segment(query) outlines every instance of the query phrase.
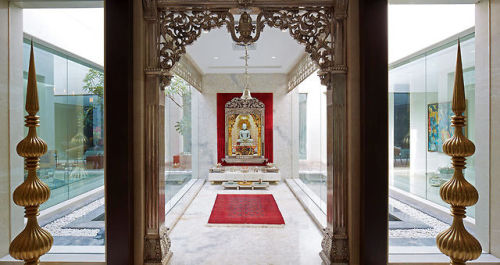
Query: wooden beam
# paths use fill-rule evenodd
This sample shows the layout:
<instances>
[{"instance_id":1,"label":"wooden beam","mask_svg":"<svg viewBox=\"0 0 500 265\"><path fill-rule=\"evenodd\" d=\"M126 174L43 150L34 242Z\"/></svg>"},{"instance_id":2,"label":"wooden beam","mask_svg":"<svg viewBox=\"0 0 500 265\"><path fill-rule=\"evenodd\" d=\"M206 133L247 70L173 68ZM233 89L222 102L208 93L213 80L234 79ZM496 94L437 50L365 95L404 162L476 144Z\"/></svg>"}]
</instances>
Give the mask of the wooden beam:
<instances>
[{"instance_id":1,"label":"wooden beam","mask_svg":"<svg viewBox=\"0 0 500 265\"><path fill-rule=\"evenodd\" d=\"M359 0L360 69L361 143L361 176L360 239L360 264L380 265L387 264L388 254L388 128L388 55L387 0Z\"/></svg>"},{"instance_id":2,"label":"wooden beam","mask_svg":"<svg viewBox=\"0 0 500 265\"><path fill-rule=\"evenodd\" d=\"M269 1L263 0L243 1L232 0L213 0L209 1L193 0L158 0L158 7L162 8L169 7L185 7L214 8L232 8L244 5L237 2L250 2L247 6L258 7L294 7L298 6L303 7L312 7L316 6L333 7L336 1L328 0L292 0L288 1L284 0L273 0Z\"/></svg>"},{"instance_id":3,"label":"wooden beam","mask_svg":"<svg viewBox=\"0 0 500 265\"><path fill-rule=\"evenodd\" d=\"M134 211L133 206L133 117L132 109L133 95L133 47L132 43L133 29L132 9L133 0L105 0L105 105L105 168L106 258L107 264L118 265L133 264L134 253L133 248L134 241L133 230Z\"/></svg>"}]
</instances>

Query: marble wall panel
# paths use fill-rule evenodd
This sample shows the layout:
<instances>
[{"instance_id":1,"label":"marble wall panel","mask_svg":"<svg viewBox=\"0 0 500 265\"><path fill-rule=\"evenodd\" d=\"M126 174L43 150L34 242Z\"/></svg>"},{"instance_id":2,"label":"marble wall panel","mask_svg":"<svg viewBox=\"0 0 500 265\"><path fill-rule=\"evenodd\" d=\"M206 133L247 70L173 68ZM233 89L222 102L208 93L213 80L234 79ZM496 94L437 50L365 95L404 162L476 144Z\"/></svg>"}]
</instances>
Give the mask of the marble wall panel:
<instances>
[{"instance_id":1,"label":"marble wall panel","mask_svg":"<svg viewBox=\"0 0 500 265\"><path fill-rule=\"evenodd\" d=\"M0 0L0 47L9 47L9 49L1 49L0 54L0 214L0 257L8 254L9 243L13 237L17 235L24 226L23 217L23 208L16 205L12 202L11 194L14 190L23 180L23 159L16 154L16 145L24 136L24 124L22 62L22 43L23 39L22 22L22 9L13 6L9 6L8 0Z\"/></svg>"}]
</instances>

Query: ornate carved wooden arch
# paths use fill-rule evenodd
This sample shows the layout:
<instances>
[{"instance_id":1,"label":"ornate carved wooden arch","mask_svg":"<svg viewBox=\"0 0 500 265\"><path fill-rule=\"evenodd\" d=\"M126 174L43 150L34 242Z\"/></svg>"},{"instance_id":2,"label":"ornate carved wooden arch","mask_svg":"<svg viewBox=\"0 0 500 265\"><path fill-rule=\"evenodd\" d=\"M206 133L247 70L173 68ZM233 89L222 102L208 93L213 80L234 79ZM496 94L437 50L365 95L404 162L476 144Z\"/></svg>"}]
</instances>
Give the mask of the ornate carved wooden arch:
<instances>
[{"instance_id":1,"label":"ornate carved wooden arch","mask_svg":"<svg viewBox=\"0 0 500 265\"><path fill-rule=\"evenodd\" d=\"M230 9L170 9L166 8L159 11L158 18L160 35L159 42L160 68L167 73L171 71L175 64L186 51L185 47L191 44L200 36L202 32L221 27L225 25L235 42L245 44L257 41L265 25L283 30L288 30L293 38L305 46L305 51L310 54L311 58L318 66L321 71L328 72L334 67L334 43L333 34L334 28L333 7L303 8L289 7L287 8L260 8L255 25L252 24L252 20L245 10L240 16L239 24L235 25L235 19Z\"/></svg>"},{"instance_id":2,"label":"ornate carved wooden arch","mask_svg":"<svg viewBox=\"0 0 500 265\"><path fill-rule=\"evenodd\" d=\"M324 231L324 238L320 255L324 264L339 263L347 263L349 258L347 223L347 140L346 75L347 71L345 54L347 7L348 0L162 0L143 0L144 11L145 51L144 110L145 164L144 168L145 184L145 217L144 260L146 264L160 264L171 256L170 245L164 222L164 197L160 196L164 172L162 162L164 158L164 93L159 89L168 85L174 73L174 68L185 52L186 46L192 44L203 31L226 26L234 41L241 43L255 42L265 26L287 29L296 40L303 44L313 63L317 64L322 84L327 87L327 114L329 118L327 122L327 148L329 155L327 159L327 184L329 191L334 190L327 200L327 226ZM256 23L252 23L248 15L243 15L245 11L257 14ZM242 14L238 24L234 20L234 13Z\"/></svg>"}]
</instances>

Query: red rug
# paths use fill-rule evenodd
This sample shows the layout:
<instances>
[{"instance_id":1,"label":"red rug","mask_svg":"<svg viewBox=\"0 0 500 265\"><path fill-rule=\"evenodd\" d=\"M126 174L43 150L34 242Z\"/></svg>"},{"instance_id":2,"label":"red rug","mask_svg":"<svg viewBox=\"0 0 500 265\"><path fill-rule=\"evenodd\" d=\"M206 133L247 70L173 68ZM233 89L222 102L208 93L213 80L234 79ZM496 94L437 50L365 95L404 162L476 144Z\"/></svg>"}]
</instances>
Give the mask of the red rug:
<instances>
[{"instance_id":1,"label":"red rug","mask_svg":"<svg viewBox=\"0 0 500 265\"><path fill-rule=\"evenodd\" d=\"M255 195L243 194L218 194L208 222L211 224L272 224L277 225L284 224L284 220L272 194L259 194Z\"/></svg>"}]
</instances>

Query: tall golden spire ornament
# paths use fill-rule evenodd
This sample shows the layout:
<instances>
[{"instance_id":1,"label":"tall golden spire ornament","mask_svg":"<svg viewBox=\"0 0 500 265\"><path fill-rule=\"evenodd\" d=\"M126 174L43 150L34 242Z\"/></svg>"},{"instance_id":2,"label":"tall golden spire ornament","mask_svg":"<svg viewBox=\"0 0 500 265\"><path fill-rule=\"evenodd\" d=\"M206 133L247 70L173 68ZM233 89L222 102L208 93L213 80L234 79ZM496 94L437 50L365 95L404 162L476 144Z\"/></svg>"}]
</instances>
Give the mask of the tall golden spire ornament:
<instances>
[{"instance_id":1,"label":"tall golden spire ornament","mask_svg":"<svg viewBox=\"0 0 500 265\"><path fill-rule=\"evenodd\" d=\"M468 261L476 259L480 256L482 249L480 244L477 239L468 232L464 226L463 219L465 218L466 208L476 204L479 197L477 190L465 178L463 172L465 168L466 158L474 154L475 150L475 145L462 133L465 126L465 118L463 114L466 108L466 105L461 56L460 42L458 42L457 58L455 80L452 103L452 109L455 115L451 119L452 125L455 129L452 137L445 141L443 145L443 151L448 155L452 157L452 163L454 170L452 178L441 186L440 191L441 199L451 205L451 212L453 217L453 221L450 228L438 234L436 239L437 245L442 253L450 257L450 264L455 265L465 264Z\"/></svg>"},{"instance_id":2,"label":"tall golden spire ornament","mask_svg":"<svg viewBox=\"0 0 500 265\"><path fill-rule=\"evenodd\" d=\"M47 145L42 139L38 137L36 129L39 125L39 116L36 115L39 110L39 106L37 88L33 49L33 43L31 43L31 49L26 98L26 104L25 108L28 114L25 118L25 126L28 127L28 133L26 137L17 144L17 153L24 158L25 164L25 169L28 173L24 182L16 188L13 194L13 200L16 204L25 208L25 216L28 220L24 230L10 243L9 252L12 257L19 260L24 260L25 264L32 265L39 264L39 258L50 250L53 243L53 238L49 232L41 228L38 223L37 217L39 213L39 206L50 198L50 190L48 186L37 177L37 170L39 166L40 157L47 152Z\"/></svg>"}]
</instances>

